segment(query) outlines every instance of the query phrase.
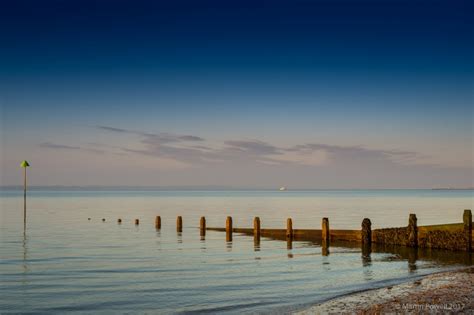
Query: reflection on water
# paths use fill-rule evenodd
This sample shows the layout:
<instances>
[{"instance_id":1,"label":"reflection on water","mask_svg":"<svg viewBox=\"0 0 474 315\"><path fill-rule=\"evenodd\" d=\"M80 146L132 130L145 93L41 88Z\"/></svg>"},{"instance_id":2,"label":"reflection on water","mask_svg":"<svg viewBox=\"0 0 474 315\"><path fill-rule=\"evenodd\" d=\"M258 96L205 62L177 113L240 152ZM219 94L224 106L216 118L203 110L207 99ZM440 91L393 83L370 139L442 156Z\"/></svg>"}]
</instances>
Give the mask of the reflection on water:
<instances>
[{"instance_id":1,"label":"reflection on water","mask_svg":"<svg viewBox=\"0 0 474 315\"><path fill-rule=\"evenodd\" d=\"M26 277L29 271L28 260L28 241L26 231L26 226L24 226L23 235L22 247L23 249L23 259L22 263L23 271L25 277L24 278L23 283L26 283L27 277Z\"/></svg>"},{"instance_id":2,"label":"reflection on water","mask_svg":"<svg viewBox=\"0 0 474 315\"><path fill-rule=\"evenodd\" d=\"M373 280L373 274L371 268L370 268L372 264L371 254L371 250L369 246L362 246L362 256L361 254L364 277L365 281L369 281Z\"/></svg>"},{"instance_id":3,"label":"reflection on water","mask_svg":"<svg viewBox=\"0 0 474 315\"><path fill-rule=\"evenodd\" d=\"M276 307L286 307L310 303L355 290L390 284L405 280L411 275L416 276L438 270L443 267L464 264L472 264L472 255L462 252L451 252L372 244L372 249L353 243L337 242L332 244L307 242L284 241L264 238L258 243L251 236L236 234L233 242L225 242L225 251L221 252L216 244L225 240L225 233L211 231L207 240L193 233L194 229L186 229L182 232L143 229L137 236L136 244L140 243L141 247L135 247L131 244L114 248L110 241L117 238L102 239L102 244L95 246L90 242L77 245L81 255L65 255L65 246L59 242L52 244L48 254L41 258L38 251L33 259L28 256L28 236L23 233L22 246L23 258L21 262L22 270L21 285L34 293L31 305L18 305L13 298L25 291L15 285L14 259L1 264L7 280L1 291L13 299L3 300L1 306L11 309L56 312L75 309L67 306L68 276L78 281L71 293L71 298L83 289L78 308L113 312L116 308L112 305L119 299L129 303L143 292L156 292L151 294L156 300L142 300L143 306L135 305L134 311L147 311L147 305L160 308L165 307L164 312L199 310L218 311L213 305L217 303L232 313L263 311L271 312ZM112 299L107 303L88 305L87 300L81 297L98 286L104 288L96 292L98 299ZM142 234L153 233L157 251L156 256L148 251ZM310 289L299 295L285 295L285 286L288 282L293 286ZM65 291L66 301L52 297L51 285ZM206 294L207 303L202 304L202 295L192 295L190 290L199 289ZM128 228L110 225L109 235ZM124 291L110 295L111 291L119 282ZM259 288L247 293L235 294L247 286ZM261 294L268 297L261 302L245 302L249 299L257 299ZM176 248L169 242L173 233L180 247ZM285 267L281 262L285 252L290 264ZM39 273L31 272L30 263L43 271ZM316 269L315 263L320 260L320 272ZM129 231L136 231L136 227L128 227ZM183 299L188 306L182 309ZM103 259L107 259L107 264L102 266ZM50 303L40 302L46 298ZM41 247L37 239L35 246ZM194 254L196 246L200 252ZM87 254L86 248L93 250ZM170 296L168 290L176 295ZM59 305L56 309L50 305ZM200 284L205 279L206 285ZM263 250L262 243L267 244Z\"/></svg>"},{"instance_id":4,"label":"reflection on water","mask_svg":"<svg viewBox=\"0 0 474 315\"><path fill-rule=\"evenodd\" d=\"M373 280L373 275L370 267L372 266L372 261L371 257L372 249L370 245L366 244L361 244L361 254L362 264L364 275L364 280L369 281Z\"/></svg>"},{"instance_id":5,"label":"reflection on water","mask_svg":"<svg viewBox=\"0 0 474 315\"><path fill-rule=\"evenodd\" d=\"M442 266L456 264L470 265L473 263L472 253L460 251L452 251L424 248L416 248L401 246L371 243L371 247L366 246L362 246L358 243L354 242L349 242L339 241L337 242L332 242L330 247L341 247L355 249L359 249L360 247L363 263L366 259L370 259L372 253L377 253L392 254L384 256L384 261L401 260L406 260L408 263L409 270L416 270L416 264L418 260L429 261L435 264Z\"/></svg>"},{"instance_id":6,"label":"reflection on water","mask_svg":"<svg viewBox=\"0 0 474 315\"><path fill-rule=\"evenodd\" d=\"M321 251L323 256L328 256L330 252L329 251L329 247L327 242L322 242L321 245Z\"/></svg>"},{"instance_id":7,"label":"reflection on water","mask_svg":"<svg viewBox=\"0 0 474 315\"><path fill-rule=\"evenodd\" d=\"M261 245L260 240L258 240L254 239L254 251L256 252L260 251L261 248L260 243Z\"/></svg>"},{"instance_id":8,"label":"reflection on water","mask_svg":"<svg viewBox=\"0 0 474 315\"><path fill-rule=\"evenodd\" d=\"M414 272L417 270L417 266L416 263L418 259L418 251L416 250L410 250L408 253L408 265L410 272Z\"/></svg>"},{"instance_id":9,"label":"reflection on water","mask_svg":"<svg viewBox=\"0 0 474 315\"><path fill-rule=\"evenodd\" d=\"M0 272L2 279L0 286L0 309L5 312L62 314L75 311L86 313L100 312L105 314L128 313L170 313L182 312L271 313L282 309L288 310L350 292L398 283L430 273L472 263L472 254L372 244L371 250L354 243L337 243L325 244L264 238L257 242L253 237L235 233L231 242L226 242L226 233L209 231L202 237L199 232L199 221L203 213L194 209L206 209L207 226L224 226L227 213L222 213L222 209L240 208L242 212L232 213L235 227L252 226L252 218L259 213L263 229L272 225L283 228L282 219L293 215L295 228L319 226L321 216L329 216L332 225L342 229L350 226L354 220L359 225L366 213L358 212L362 201L357 201L360 196L330 195L295 194L275 195L240 195L220 193L210 196L178 195L154 196L139 194L122 195L115 193L98 197L90 193L78 196L71 193L55 195L50 193L30 200L29 222L25 232L22 227L21 202L12 197L2 199L0 233ZM409 203L418 206L450 204L450 208L467 208L465 195L459 198L447 197L448 202L438 195L419 201L409 192ZM382 205L382 201L395 197L380 196L375 193L365 193L363 197L369 208ZM180 214L185 219L182 233L176 233L176 218ZM155 215L162 215L162 229L155 229ZM400 211L400 218L393 219L405 222L408 217ZM322 207L327 207L333 213L323 214ZM140 226L134 226L134 218L140 218ZM117 224L117 218L122 218L122 224ZM247 208L259 209L251 213ZM351 204L357 205L353 212Z\"/></svg>"}]
</instances>

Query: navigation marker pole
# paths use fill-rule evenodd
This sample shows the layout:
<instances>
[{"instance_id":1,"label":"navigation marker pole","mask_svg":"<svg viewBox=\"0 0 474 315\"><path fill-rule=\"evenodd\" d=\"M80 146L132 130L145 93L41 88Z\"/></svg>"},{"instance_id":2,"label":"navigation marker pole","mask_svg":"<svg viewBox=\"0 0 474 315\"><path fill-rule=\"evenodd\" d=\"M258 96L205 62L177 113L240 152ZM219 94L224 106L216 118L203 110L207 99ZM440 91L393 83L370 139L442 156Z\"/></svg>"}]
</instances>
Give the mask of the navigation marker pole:
<instances>
[{"instance_id":1,"label":"navigation marker pole","mask_svg":"<svg viewBox=\"0 0 474 315\"><path fill-rule=\"evenodd\" d=\"M29 167L30 166L28 162L25 160L21 163L21 167L24 168L24 214L24 228L26 228L26 202L27 184L27 167Z\"/></svg>"}]
</instances>

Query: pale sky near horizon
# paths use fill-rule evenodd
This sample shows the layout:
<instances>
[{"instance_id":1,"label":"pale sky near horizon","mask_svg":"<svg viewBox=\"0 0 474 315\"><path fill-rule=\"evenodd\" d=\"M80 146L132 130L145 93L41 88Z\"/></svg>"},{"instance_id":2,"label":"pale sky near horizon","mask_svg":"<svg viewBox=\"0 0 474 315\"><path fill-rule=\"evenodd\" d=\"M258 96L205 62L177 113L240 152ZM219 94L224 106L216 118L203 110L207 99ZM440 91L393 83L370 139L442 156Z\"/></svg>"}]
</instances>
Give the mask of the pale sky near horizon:
<instances>
[{"instance_id":1,"label":"pale sky near horizon","mask_svg":"<svg viewBox=\"0 0 474 315\"><path fill-rule=\"evenodd\" d=\"M418 188L474 186L473 6L470 1L237 1L132 1L33 1L1 2L0 16L0 96L1 186L22 184L20 163L24 158L31 162L30 181L31 185L91 185L188 186L202 185L265 188L285 186L297 188Z\"/></svg>"}]
</instances>

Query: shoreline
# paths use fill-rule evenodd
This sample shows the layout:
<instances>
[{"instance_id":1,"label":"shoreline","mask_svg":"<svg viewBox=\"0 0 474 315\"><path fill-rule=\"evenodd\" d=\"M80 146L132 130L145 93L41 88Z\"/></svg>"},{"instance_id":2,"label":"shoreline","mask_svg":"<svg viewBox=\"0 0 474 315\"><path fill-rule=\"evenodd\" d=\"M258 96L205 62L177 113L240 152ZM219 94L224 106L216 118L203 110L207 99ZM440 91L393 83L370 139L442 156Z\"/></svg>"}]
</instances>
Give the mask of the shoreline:
<instances>
[{"instance_id":1,"label":"shoreline","mask_svg":"<svg viewBox=\"0 0 474 315\"><path fill-rule=\"evenodd\" d=\"M474 314L474 267L470 266L455 270L436 273L424 276L417 280L413 280L396 285L354 293L335 298L312 306L306 309L294 312L293 314L301 315L318 314L399 314L442 314L446 313L455 314Z\"/></svg>"}]
</instances>

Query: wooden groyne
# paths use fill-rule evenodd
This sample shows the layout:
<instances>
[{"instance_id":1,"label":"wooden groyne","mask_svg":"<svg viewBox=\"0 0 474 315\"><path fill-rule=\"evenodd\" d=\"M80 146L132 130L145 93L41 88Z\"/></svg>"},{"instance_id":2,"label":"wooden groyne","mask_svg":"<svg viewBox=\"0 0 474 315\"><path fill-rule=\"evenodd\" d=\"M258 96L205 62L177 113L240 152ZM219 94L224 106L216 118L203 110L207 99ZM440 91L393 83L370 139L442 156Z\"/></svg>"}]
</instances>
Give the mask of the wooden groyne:
<instances>
[{"instance_id":1,"label":"wooden groyne","mask_svg":"<svg viewBox=\"0 0 474 315\"><path fill-rule=\"evenodd\" d=\"M362 219L361 230L330 229L328 218L322 218L321 229L294 229L291 218L287 218L287 225L286 229L261 229L261 222L259 217L254 218L254 228L242 228L232 227L232 217L227 217L225 228L215 227L206 227L207 230L226 232L226 241L232 241L232 233L240 233L254 236L254 240L259 242L261 237L265 237L282 240L290 242L295 241L309 241L320 242L324 247L328 247L331 243L340 241L347 242L354 242L359 243L370 250L371 244L402 246L418 248L429 248L473 252L472 214L470 210L464 210L462 223L421 226L417 226L417 218L415 214L409 214L408 225L405 227L385 228L372 230L370 219L366 218Z\"/></svg>"},{"instance_id":2,"label":"wooden groyne","mask_svg":"<svg viewBox=\"0 0 474 315\"><path fill-rule=\"evenodd\" d=\"M329 218L322 218L321 229L295 229L291 218L286 219L286 229L267 229L261 228L261 221L259 217L254 217L253 228L244 228L234 227L232 217L227 216L225 227L206 227L206 217L201 217L199 223L200 236L204 241L207 230L226 232L226 242L232 242L234 232L253 236L256 245L260 243L261 237L287 241L287 248L292 248L292 241L308 241L320 243L323 249L323 254L328 253L328 247L332 244L343 242L347 246L362 246L363 252L369 253L373 248L383 246L398 246L425 249L438 249L469 252L473 252L473 234L472 215L471 210L467 209L463 212L462 223L421 226L417 226L417 218L415 214L409 214L408 225L404 227L373 229L369 218L363 218L360 230L330 229ZM183 230L183 216L176 216L176 231L180 234ZM162 223L161 216L155 216L155 228L160 231ZM134 222L137 227L140 223L138 217ZM117 223L122 224L122 219L118 218ZM101 222L106 222L104 217Z\"/></svg>"}]
</instances>

